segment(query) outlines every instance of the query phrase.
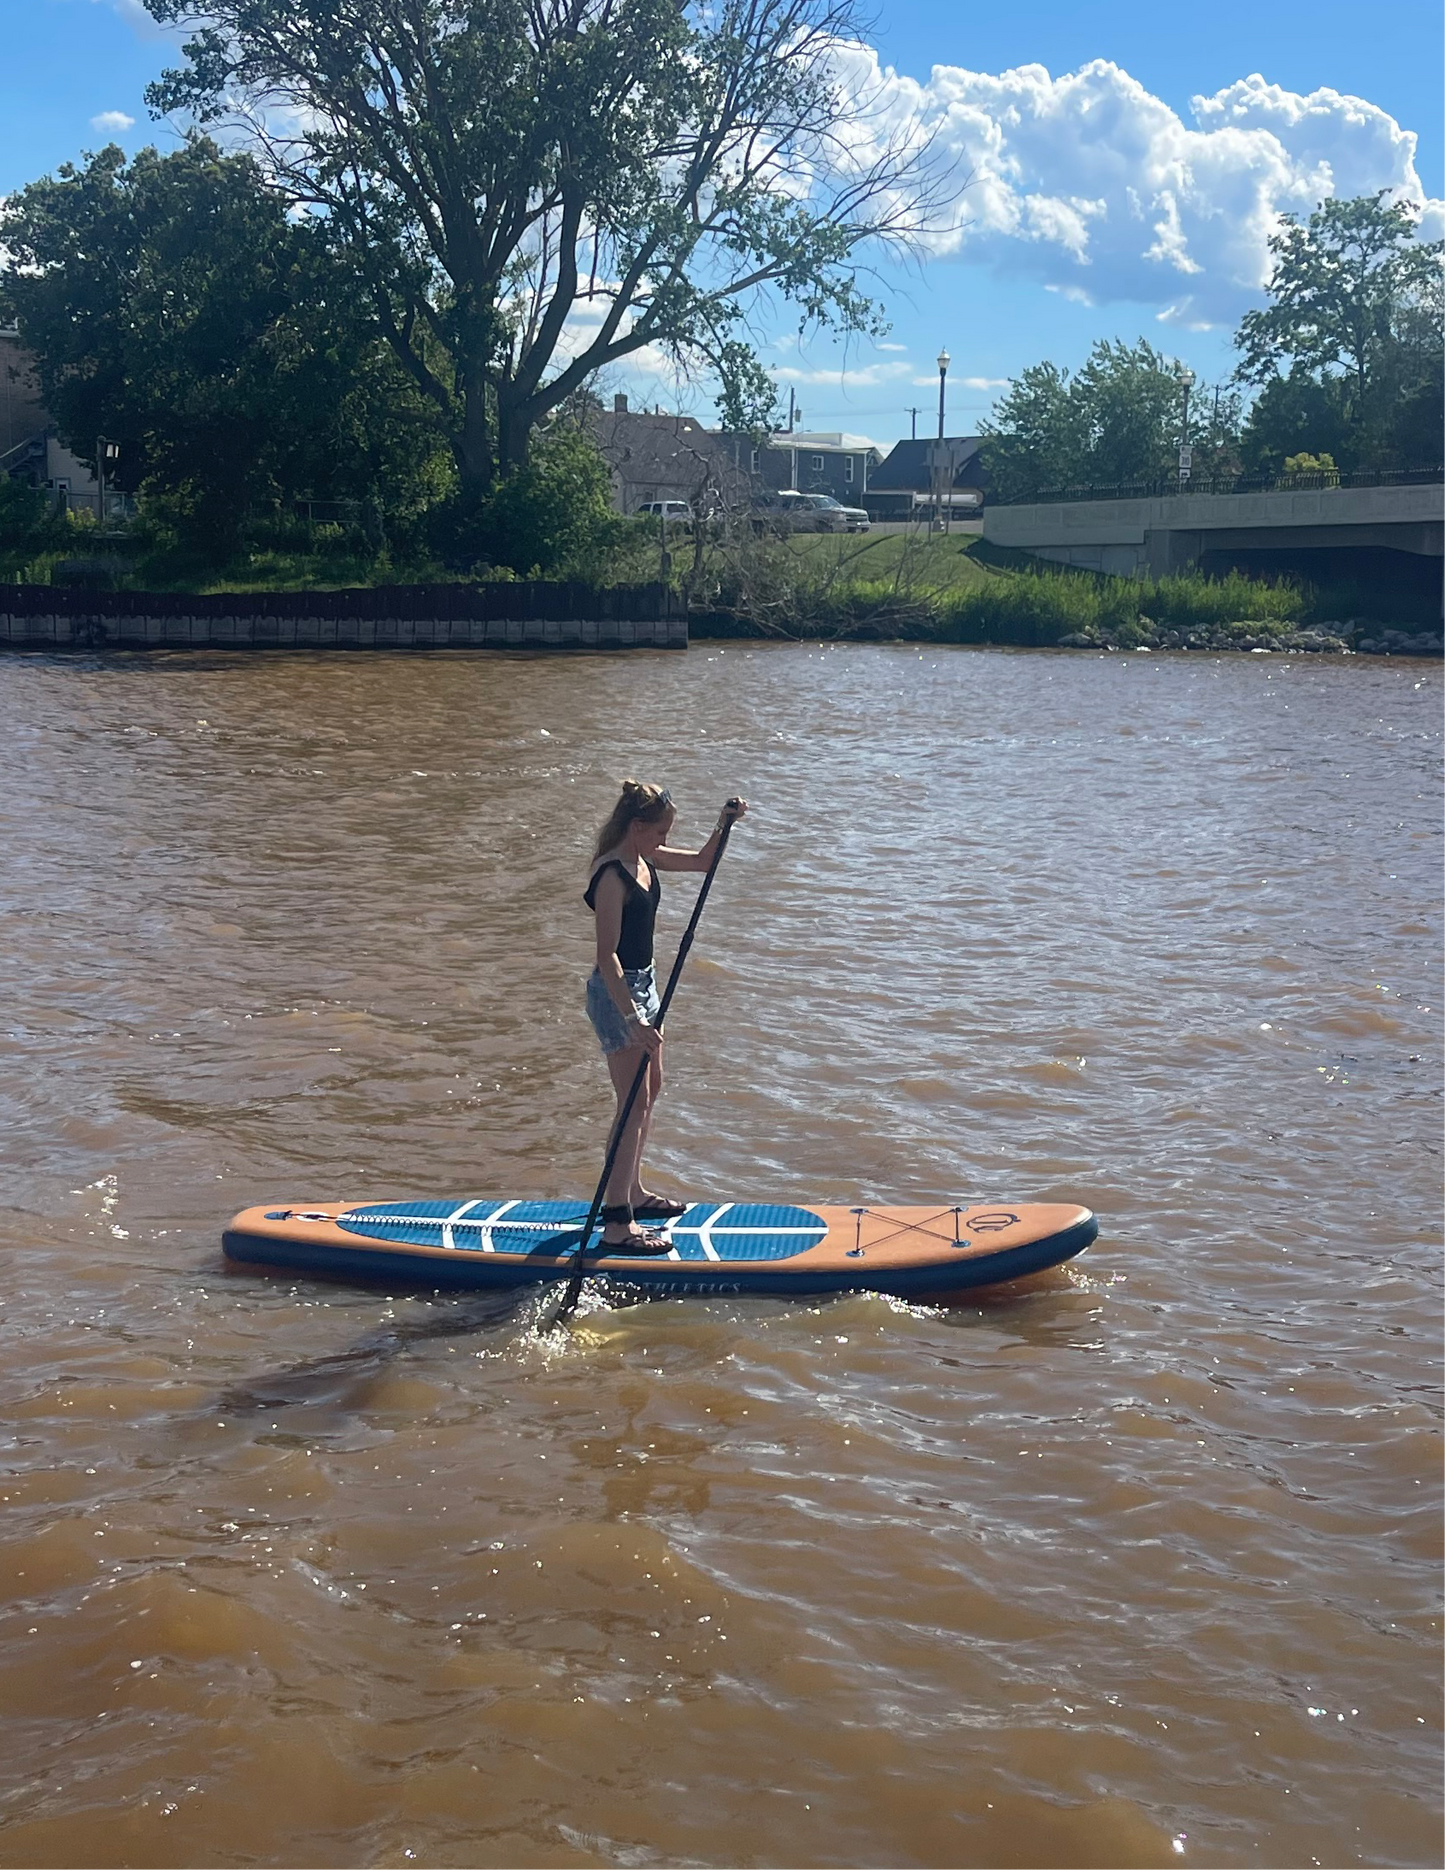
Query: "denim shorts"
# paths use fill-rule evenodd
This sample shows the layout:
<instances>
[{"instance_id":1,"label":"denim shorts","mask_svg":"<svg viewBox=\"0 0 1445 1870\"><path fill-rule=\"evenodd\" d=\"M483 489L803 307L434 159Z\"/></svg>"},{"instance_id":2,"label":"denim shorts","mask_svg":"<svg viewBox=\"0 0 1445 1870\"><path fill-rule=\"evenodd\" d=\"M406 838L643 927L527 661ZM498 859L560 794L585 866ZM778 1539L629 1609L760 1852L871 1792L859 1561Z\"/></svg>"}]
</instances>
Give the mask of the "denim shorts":
<instances>
[{"instance_id":1,"label":"denim shorts","mask_svg":"<svg viewBox=\"0 0 1445 1870\"><path fill-rule=\"evenodd\" d=\"M614 1053L637 1041L628 1029L599 971L594 968L586 986L586 1005L588 1016L605 1054ZM644 968L624 970L624 978L639 1019L648 1024L654 1022L661 1007L653 965Z\"/></svg>"}]
</instances>

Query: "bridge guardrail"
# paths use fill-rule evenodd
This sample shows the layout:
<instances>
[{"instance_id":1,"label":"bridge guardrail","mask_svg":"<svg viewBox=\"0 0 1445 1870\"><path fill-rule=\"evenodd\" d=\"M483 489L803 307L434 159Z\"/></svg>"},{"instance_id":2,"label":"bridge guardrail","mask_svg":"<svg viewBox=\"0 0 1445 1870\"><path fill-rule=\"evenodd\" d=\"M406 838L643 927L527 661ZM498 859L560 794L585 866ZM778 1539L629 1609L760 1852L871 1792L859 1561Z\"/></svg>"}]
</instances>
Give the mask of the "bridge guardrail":
<instances>
[{"instance_id":1,"label":"bridge guardrail","mask_svg":"<svg viewBox=\"0 0 1445 1870\"><path fill-rule=\"evenodd\" d=\"M1445 483L1445 466L1409 470L1352 472L1319 472L1269 476L1192 477L1184 484L1173 478L1129 484L1085 485L1045 489L1004 498L991 494L989 504L996 506L1050 504L1091 501L1191 497L1203 494L1245 494L1422 485Z\"/></svg>"}]
</instances>

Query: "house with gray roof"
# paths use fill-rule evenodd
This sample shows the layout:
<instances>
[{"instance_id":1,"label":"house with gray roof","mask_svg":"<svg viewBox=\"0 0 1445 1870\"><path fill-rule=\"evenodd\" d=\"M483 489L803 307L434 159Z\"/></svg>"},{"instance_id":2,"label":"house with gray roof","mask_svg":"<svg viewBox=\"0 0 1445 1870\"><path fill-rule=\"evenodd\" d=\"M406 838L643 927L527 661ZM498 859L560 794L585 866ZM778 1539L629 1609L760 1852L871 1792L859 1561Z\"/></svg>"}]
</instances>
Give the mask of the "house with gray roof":
<instances>
[{"instance_id":1,"label":"house with gray roof","mask_svg":"<svg viewBox=\"0 0 1445 1870\"><path fill-rule=\"evenodd\" d=\"M868 509L876 520L911 518L916 510L941 505L958 517L982 511L986 493L986 475L978 436L925 438L898 441L870 479ZM941 460L937 452L941 447L945 451Z\"/></svg>"},{"instance_id":2,"label":"house with gray roof","mask_svg":"<svg viewBox=\"0 0 1445 1870\"><path fill-rule=\"evenodd\" d=\"M613 474L614 504L622 513L633 513L654 501L677 500L705 509L715 506L745 504L751 488L745 471L740 471L732 451L693 417L656 410L631 410L626 395L618 394L611 410L594 410L587 419L587 429Z\"/></svg>"}]
</instances>

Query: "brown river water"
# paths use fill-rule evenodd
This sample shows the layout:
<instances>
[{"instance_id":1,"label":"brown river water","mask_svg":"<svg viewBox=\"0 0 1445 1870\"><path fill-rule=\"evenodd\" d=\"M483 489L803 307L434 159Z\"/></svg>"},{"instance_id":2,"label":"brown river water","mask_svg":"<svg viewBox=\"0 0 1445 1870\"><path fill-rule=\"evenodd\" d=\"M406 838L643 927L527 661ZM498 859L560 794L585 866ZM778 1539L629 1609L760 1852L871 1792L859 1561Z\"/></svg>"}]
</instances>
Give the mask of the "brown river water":
<instances>
[{"instance_id":1,"label":"brown river water","mask_svg":"<svg viewBox=\"0 0 1445 1870\"><path fill-rule=\"evenodd\" d=\"M685 655L11 658L0 665L4 1066L1 1094L0 1863L15 1865L1431 1865L1440 1863L1441 665L1428 662L697 644ZM694 839L733 789L753 801L720 870L671 1018L653 1164L660 1184L692 1195L843 1203L1072 1199L1098 1211L1101 1237L1078 1262L945 1313L862 1296L821 1304L699 1299L588 1308L558 1342L537 1335L536 1307L228 1273L218 1243L229 1214L259 1200L589 1193L611 1103L581 1000L591 923L580 901L591 834L626 772L670 783ZM665 961L697 883L680 878L663 898Z\"/></svg>"}]
</instances>

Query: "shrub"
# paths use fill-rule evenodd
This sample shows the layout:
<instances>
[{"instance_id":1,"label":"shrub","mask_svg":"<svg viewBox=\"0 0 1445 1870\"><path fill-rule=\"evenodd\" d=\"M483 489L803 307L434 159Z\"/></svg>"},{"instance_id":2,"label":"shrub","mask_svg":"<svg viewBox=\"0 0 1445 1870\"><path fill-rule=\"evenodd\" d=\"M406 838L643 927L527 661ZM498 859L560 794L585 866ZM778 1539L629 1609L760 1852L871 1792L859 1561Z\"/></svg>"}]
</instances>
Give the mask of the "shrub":
<instances>
[{"instance_id":1,"label":"shrub","mask_svg":"<svg viewBox=\"0 0 1445 1870\"><path fill-rule=\"evenodd\" d=\"M453 503L441 516L441 545L449 558L470 566L480 561L509 568L520 576L598 573L636 529L612 509L610 471L596 448L580 430L565 425L535 440L527 465L510 475L478 506L469 511Z\"/></svg>"},{"instance_id":2,"label":"shrub","mask_svg":"<svg viewBox=\"0 0 1445 1870\"><path fill-rule=\"evenodd\" d=\"M31 560L45 553L61 550L70 542L74 529L65 515L56 513L46 492L21 479L0 476L0 572L13 577L22 573Z\"/></svg>"},{"instance_id":3,"label":"shrub","mask_svg":"<svg viewBox=\"0 0 1445 1870\"><path fill-rule=\"evenodd\" d=\"M1283 474L1288 475L1323 475L1331 478L1337 483L1339 478L1337 466L1333 455L1328 452L1314 453L1303 452L1286 457L1283 463Z\"/></svg>"}]
</instances>

